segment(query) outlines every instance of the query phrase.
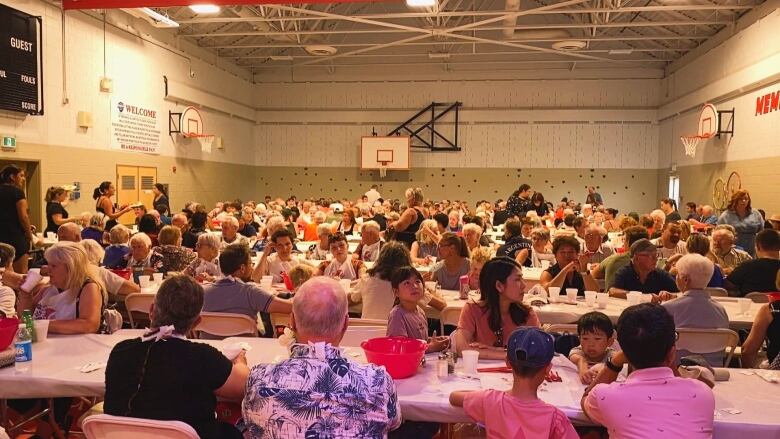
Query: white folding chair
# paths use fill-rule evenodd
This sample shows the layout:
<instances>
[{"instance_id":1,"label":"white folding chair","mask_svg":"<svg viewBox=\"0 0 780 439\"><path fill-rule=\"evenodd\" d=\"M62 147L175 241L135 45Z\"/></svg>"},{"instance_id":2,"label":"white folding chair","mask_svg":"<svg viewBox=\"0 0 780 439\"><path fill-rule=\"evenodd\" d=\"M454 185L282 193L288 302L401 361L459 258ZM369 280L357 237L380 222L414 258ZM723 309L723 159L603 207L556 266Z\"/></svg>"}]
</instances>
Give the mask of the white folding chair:
<instances>
[{"instance_id":1,"label":"white folding chair","mask_svg":"<svg viewBox=\"0 0 780 439\"><path fill-rule=\"evenodd\" d=\"M544 325L544 331L550 333L554 332L563 334L568 333L568 334L577 335L577 324L551 324L547 325Z\"/></svg>"},{"instance_id":2,"label":"white folding chair","mask_svg":"<svg viewBox=\"0 0 780 439\"><path fill-rule=\"evenodd\" d=\"M685 350L694 354L706 354L716 352L725 352L724 366L729 365L739 341L739 336L734 330L721 328L715 329L685 328L677 328L676 330L679 336L676 344L677 350Z\"/></svg>"},{"instance_id":3,"label":"white folding chair","mask_svg":"<svg viewBox=\"0 0 780 439\"><path fill-rule=\"evenodd\" d=\"M576 323L580 317L576 314L568 312L552 311L546 311L542 310L536 312L541 324L567 324Z\"/></svg>"},{"instance_id":4,"label":"white folding chair","mask_svg":"<svg viewBox=\"0 0 780 439\"><path fill-rule=\"evenodd\" d=\"M125 301L125 306L127 311L129 322L132 329L136 327L133 316L133 313L142 313L148 318L151 306L154 302L157 293L134 293L126 296Z\"/></svg>"},{"instance_id":5,"label":"white folding chair","mask_svg":"<svg viewBox=\"0 0 780 439\"><path fill-rule=\"evenodd\" d=\"M197 432L189 425L180 421L165 421L115 416L101 414L88 417L84 420L82 427L87 439L102 439L107 438L116 439L199 439Z\"/></svg>"},{"instance_id":6,"label":"white folding chair","mask_svg":"<svg viewBox=\"0 0 780 439\"><path fill-rule=\"evenodd\" d=\"M284 326L286 327L290 325L291 319L291 314L287 313L270 313L270 319L271 323L274 333L274 337L276 337L276 328L280 326Z\"/></svg>"},{"instance_id":7,"label":"white folding chair","mask_svg":"<svg viewBox=\"0 0 780 439\"><path fill-rule=\"evenodd\" d=\"M750 299L754 302L759 303L767 303L769 302L769 298L767 294L768 293L758 292L750 292L752 293L748 293L745 297Z\"/></svg>"},{"instance_id":8,"label":"white folding chair","mask_svg":"<svg viewBox=\"0 0 780 439\"><path fill-rule=\"evenodd\" d=\"M713 287L709 287L704 289L710 294L710 297L728 297L728 292L727 290L723 288Z\"/></svg>"},{"instance_id":9,"label":"white folding chair","mask_svg":"<svg viewBox=\"0 0 780 439\"><path fill-rule=\"evenodd\" d=\"M452 325L457 327L462 309L461 307L452 307L448 306L441 310L439 318L440 322L440 335L445 335L444 328L445 325Z\"/></svg>"},{"instance_id":10,"label":"white folding chair","mask_svg":"<svg viewBox=\"0 0 780 439\"><path fill-rule=\"evenodd\" d=\"M348 327L340 343L340 346L344 346L359 347L362 342L374 338L385 337L387 334L387 326L366 326L360 325L358 326L352 326Z\"/></svg>"},{"instance_id":11,"label":"white folding chair","mask_svg":"<svg viewBox=\"0 0 780 439\"><path fill-rule=\"evenodd\" d=\"M228 313L202 312L200 315L201 321L193 330L199 338L201 333L207 333L214 336L220 337L243 336L256 337L258 333L257 323L254 319L242 314Z\"/></svg>"},{"instance_id":12,"label":"white folding chair","mask_svg":"<svg viewBox=\"0 0 780 439\"><path fill-rule=\"evenodd\" d=\"M375 319L351 318L350 317L348 327L363 326L387 326L387 320Z\"/></svg>"}]
</instances>

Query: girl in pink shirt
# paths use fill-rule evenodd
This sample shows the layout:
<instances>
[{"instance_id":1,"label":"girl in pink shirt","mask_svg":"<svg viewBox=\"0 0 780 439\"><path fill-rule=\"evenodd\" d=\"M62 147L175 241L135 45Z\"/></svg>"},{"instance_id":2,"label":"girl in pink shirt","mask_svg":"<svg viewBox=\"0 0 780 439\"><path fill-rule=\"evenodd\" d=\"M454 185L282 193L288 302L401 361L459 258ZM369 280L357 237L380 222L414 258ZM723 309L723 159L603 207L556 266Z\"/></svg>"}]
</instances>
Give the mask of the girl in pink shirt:
<instances>
[{"instance_id":1,"label":"girl in pink shirt","mask_svg":"<svg viewBox=\"0 0 780 439\"><path fill-rule=\"evenodd\" d=\"M471 301L465 304L460 316L458 327L456 349L460 352L465 349L479 349L481 359L505 359L506 340L511 333L520 326L540 326L539 320L532 308L522 303L525 290L525 285L522 279L522 270L520 264L509 258L502 257L492 259L485 264L480 274L480 300L476 302Z\"/></svg>"}]
</instances>

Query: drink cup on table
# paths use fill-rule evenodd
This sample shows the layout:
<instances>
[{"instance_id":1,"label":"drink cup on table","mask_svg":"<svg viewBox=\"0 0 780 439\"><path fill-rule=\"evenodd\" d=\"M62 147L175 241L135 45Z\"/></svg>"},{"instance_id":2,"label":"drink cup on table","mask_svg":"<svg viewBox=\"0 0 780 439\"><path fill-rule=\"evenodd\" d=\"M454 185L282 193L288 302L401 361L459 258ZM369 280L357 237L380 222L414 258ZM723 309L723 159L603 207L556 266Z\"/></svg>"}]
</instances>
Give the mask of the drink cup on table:
<instances>
[{"instance_id":1,"label":"drink cup on table","mask_svg":"<svg viewBox=\"0 0 780 439\"><path fill-rule=\"evenodd\" d=\"M574 288L568 288L566 289L567 301L570 303L576 303L577 293L578 295L578 289Z\"/></svg>"},{"instance_id":2,"label":"drink cup on table","mask_svg":"<svg viewBox=\"0 0 780 439\"><path fill-rule=\"evenodd\" d=\"M163 273L155 273L151 276L153 276L153 280L155 284L159 285L162 283L163 279Z\"/></svg>"},{"instance_id":3,"label":"drink cup on table","mask_svg":"<svg viewBox=\"0 0 780 439\"><path fill-rule=\"evenodd\" d=\"M599 309L605 309L607 306L609 295L608 293L597 293L596 298L597 305Z\"/></svg>"},{"instance_id":4,"label":"drink cup on table","mask_svg":"<svg viewBox=\"0 0 780 439\"><path fill-rule=\"evenodd\" d=\"M630 291L627 295L627 302L629 306L640 304L641 300L642 293L638 291Z\"/></svg>"},{"instance_id":5,"label":"drink cup on table","mask_svg":"<svg viewBox=\"0 0 780 439\"><path fill-rule=\"evenodd\" d=\"M551 303L555 303L560 302L560 292L561 288L559 287L548 287L548 292L549 300Z\"/></svg>"},{"instance_id":6,"label":"drink cup on table","mask_svg":"<svg viewBox=\"0 0 780 439\"><path fill-rule=\"evenodd\" d=\"M139 276L139 284L141 288L149 288L151 284L151 280L149 275L143 275Z\"/></svg>"},{"instance_id":7,"label":"drink cup on table","mask_svg":"<svg viewBox=\"0 0 780 439\"><path fill-rule=\"evenodd\" d=\"M39 342L46 341L48 334L49 324L50 320L34 320L34 329L36 337L36 341Z\"/></svg>"},{"instance_id":8,"label":"drink cup on table","mask_svg":"<svg viewBox=\"0 0 780 439\"><path fill-rule=\"evenodd\" d=\"M595 291L585 291L585 297L586 305L589 307L594 307L596 302L597 296L597 292Z\"/></svg>"},{"instance_id":9,"label":"drink cup on table","mask_svg":"<svg viewBox=\"0 0 780 439\"><path fill-rule=\"evenodd\" d=\"M752 304L752 300L750 299L745 298L741 298L739 299L738 299L740 314L744 314L743 315L748 313L750 309Z\"/></svg>"},{"instance_id":10,"label":"drink cup on table","mask_svg":"<svg viewBox=\"0 0 780 439\"><path fill-rule=\"evenodd\" d=\"M479 355L479 351L473 350L464 350L461 352L463 359L463 372L466 374L477 374L477 368Z\"/></svg>"}]
</instances>

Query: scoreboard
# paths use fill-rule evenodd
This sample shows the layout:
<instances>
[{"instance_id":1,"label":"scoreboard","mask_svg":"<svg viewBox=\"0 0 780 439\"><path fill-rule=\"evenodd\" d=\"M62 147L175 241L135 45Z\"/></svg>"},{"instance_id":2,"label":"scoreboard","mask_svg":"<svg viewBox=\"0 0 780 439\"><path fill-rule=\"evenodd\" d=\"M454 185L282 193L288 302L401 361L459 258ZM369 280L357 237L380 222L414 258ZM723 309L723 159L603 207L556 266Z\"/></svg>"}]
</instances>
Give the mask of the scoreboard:
<instances>
[{"instance_id":1,"label":"scoreboard","mask_svg":"<svg viewBox=\"0 0 780 439\"><path fill-rule=\"evenodd\" d=\"M42 70L42 50L40 44L42 40L42 19L0 4L0 109L36 115L43 115Z\"/></svg>"}]
</instances>

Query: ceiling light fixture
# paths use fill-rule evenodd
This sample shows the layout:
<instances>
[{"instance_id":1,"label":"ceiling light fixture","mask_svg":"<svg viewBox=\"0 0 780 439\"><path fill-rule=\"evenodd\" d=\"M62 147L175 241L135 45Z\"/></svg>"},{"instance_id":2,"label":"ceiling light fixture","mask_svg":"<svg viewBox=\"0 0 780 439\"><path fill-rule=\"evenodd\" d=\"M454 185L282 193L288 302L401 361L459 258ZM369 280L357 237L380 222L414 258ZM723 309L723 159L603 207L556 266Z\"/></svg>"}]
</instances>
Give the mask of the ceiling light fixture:
<instances>
[{"instance_id":1,"label":"ceiling light fixture","mask_svg":"<svg viewBox=\"0 0 780 439\"><path fill-rule=\"evenodd\" d=\"M167 16L160 13L148 7L144 7L139 10L144 13L150 17L157 22L161 24L165 25L169 27L179 27L179 24Z\"/></svg>"},{"instance_id":2,"label":"ceiling light fixture","mask_svg":"<svg viewBox=\"0 0 780 439\"><path fill-rule=\"evenodd\" d=\"M427 56L431 59L449 59L450 57L450 53L448 52L429 52Z\"/></svg>"},{"instance_id":3,"label":"ceiling light fixture","mask_svg":"<svg viewBox=\"0 0 780 439\"><path fill-rule=\"evenodd\" d=\"M412 7L432 7L436 5L436 0L406 0L406 2L407 6Z\"/></svg>"},{"instance_id":4,"label":"ceiling light fixture","mask_svg":"<svg viewBox=\"0 0 780 439\"><path fill-rule=\"evenodd\" d=\"M577 40L565 40L557 42L552 44L552 48L559 51L566 51L564 52L581 50L587 46L587 44L585 41Z\"/></svg>"},{"instance_id":5,"label":"ceiling light fixture","mask_svg":"<svg viewBox=\"0 0 780 439\"><path fill-rule=\"evenodd\" d=\"M273 61L292 61L294 58L290 55L272 55L268 58Z\"/></svg>"},{"instance_id":6,"label":"ceiling light fixture","mask_svg":"<svg viewBox=\"0 0 780 439\"><path fill-rule=\"evenodd\" d=\"M614 55L629 55L633 53L633 49L610 49L607 54Z\"/></svg>"},{"instance_id":7,"label":"ceiling light fixture","mask_svg":"<svg viewBox=\"0 0 780 439\"><path fill-rule=\"evenodd\" d=\"M219 6L211 4L195 4L188 7L194 12L198 14L212 14L219 13L221 10Z\"/></svg>"}]
</instances>

